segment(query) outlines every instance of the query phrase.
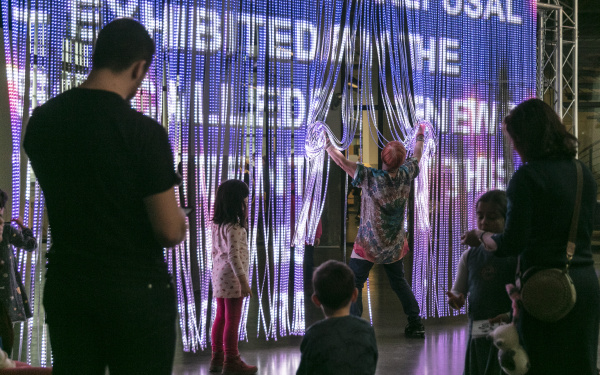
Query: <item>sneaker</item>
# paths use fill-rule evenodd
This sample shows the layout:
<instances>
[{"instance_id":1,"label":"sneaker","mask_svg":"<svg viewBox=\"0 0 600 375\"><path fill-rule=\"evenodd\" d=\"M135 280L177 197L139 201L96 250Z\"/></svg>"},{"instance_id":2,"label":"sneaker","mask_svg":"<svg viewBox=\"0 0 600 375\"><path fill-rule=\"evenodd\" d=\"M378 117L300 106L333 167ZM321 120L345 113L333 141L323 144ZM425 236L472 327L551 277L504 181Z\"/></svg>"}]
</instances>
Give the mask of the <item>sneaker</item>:
<instances>
[{"instance_id":1,"label":"sneaker","mask_svg":"<svg viewBox=\"0 0 600 375\"><path fill-rule=\"evenodd\" d=\"M255 374L258 370L256 366L252 366L248 365L241 359L239 355L232 357L226 357L223 365L222 374L225 375L240 375Z\"/></svg>"},{"instance_id":2,"label":"sneaker","mask_svg":"<svg viewBox=\"0 0 600 375\"><path fill-rule=\"evenodd\" d=\"M405 328L405 335L409 337L419 337L424 338L425 332L425 330L424 325L420 322L415 322L413 323L408 323Z\"/></svg>"},{"instance_id":3,"label":"sneaker","mask_svg":"<svg viewBox=\"0 0 600 375\"><path fill-rule=\"evenodd\" d=\"M209 372L221 372L223 368L224 358L224 352L220 351L222 352L213 352L212 355L209 370Z\"/></svg>"}]
</instances>

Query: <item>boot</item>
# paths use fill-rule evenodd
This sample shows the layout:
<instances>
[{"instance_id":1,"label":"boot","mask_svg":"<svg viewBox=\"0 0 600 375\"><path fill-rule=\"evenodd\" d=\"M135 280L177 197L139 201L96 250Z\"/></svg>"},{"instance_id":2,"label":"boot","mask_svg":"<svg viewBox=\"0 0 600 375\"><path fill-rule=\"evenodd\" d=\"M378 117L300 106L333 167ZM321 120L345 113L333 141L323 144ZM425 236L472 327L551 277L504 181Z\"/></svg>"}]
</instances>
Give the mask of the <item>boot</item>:
<instances>
[{"instance_id":1,"label":"boot","mask_svg":"<svg viewBox=\"0 0 600 375\"><path fill-rule=\"evenodd\" d=\"M240 375L255 374L257 371L257 367L248 365L241 359L239 355L235 356L226 356L223 366L222 375Z\"/></svg>"},{"instance_id":2,"label":"boot","mask_svg":"<svg viewBox=\"0 0 600 375\"><path fill-rule=\"evenodd\" d=\"M417 337L424 338L425 336L425 329L423 325L420 321L415 321L417 322L408 323L405 328L405 336L410 337Z\"/></svg>"},{"instance_id":3,"label":"boot","mask_svg":"<svg viewBox=\"0 0 600 375\"><path fill-rule=\"evenodd\" d=\"M221 372L223 368L224 358L224 353L225 352L222 351L218 352L212 352L212 355L210 365L209 372Z\"/></svg>"}]
</instances>

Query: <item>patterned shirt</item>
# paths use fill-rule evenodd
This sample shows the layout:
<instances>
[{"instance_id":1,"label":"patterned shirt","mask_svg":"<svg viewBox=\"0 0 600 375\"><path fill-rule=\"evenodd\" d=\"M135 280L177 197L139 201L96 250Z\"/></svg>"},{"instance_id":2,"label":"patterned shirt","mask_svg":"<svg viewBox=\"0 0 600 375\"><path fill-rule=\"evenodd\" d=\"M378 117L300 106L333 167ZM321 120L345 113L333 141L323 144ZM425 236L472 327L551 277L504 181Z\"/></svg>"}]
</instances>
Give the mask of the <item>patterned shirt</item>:
<instances>
[{"instance_id":1,"label":"patterned shirt","mask_svg":"<svg viewBox=\"0 0 600 375\"><path fill-rule=\"evenodd\" d=\"M418 159L409 157L393 178L387 171L371 168L358 164L354 178L353 185L362 189L360 224L355 242L353 255L374 263L392 263L401 259L405 235L404 228L404 213L407 200L409 196L411 182L419 174Z\"/></svg>"},{"instance_id":2,"label":"patterned shirt","mask_svg":"<svg viewBox=\"0 0 600 375\"><path fill-rule=\"evenodd\" d=\"M249 254L246 235L246 229L237 224L231 224L221 225L213 224L212 233L212 254L213 262L212 275L213 295L217 298L241 298L241 286L238 277L248 274L249 266Z\"/></svg>"}]
</instances>

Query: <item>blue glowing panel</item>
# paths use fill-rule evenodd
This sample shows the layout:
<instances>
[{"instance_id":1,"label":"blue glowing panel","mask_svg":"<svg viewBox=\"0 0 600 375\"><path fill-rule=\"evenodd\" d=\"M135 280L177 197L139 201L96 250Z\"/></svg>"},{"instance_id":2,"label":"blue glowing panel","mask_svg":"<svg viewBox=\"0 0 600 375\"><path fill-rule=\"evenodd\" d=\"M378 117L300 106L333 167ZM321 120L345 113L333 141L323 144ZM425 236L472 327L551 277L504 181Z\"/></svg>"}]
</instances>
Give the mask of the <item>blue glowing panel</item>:
<instances>
[{"instance_id":1,"label":"blue glowing panel","mask_svg":"<svg viewBox=\"0 0 600 375\"><path fill-rule=\"evenodd\" d=\"M500 124L510 109L520 102L535 95L536 64L535 49L536 2L532 0L519 1L505 0L415 0L402 2L411 18L415 17L419 29L410 33L410 45L415 57L413 70L422 90L415 98L417 115L432 122L438 131L439 139L438 152L432 161L430 195L433 222L432 235L426 243L419 243L419 233L416 237L413 288L426 316L442 316L450 314L444 293L448 286L448 280L453 280L460 255L464 248L460 243L460 234L466 229L476 227L474 204L480 195L491 189L504 189L518 162L503 137ZM427 264L436 264L435 272L428 271Z\"/></svg>"}]
</instances>

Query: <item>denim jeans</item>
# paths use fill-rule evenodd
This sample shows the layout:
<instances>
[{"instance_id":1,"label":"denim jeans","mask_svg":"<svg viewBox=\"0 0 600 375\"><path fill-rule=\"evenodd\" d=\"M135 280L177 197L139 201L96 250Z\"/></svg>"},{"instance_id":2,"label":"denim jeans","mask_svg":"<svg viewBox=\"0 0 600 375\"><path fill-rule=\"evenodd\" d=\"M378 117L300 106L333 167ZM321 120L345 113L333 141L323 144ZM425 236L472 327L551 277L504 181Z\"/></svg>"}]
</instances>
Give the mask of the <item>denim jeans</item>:
<instances>
[{"instance_id":1,"label":"denim jeans","mask_svg":"<svg viewBox=\"0 0 600 375\"><path fill-rule=\"evenodd\" d=\"M105 375L105 367L109 368L111 375L131 374L158 375L171 375L176 341L176 325L177 311L174 287L168 275L150 280L125 280L112 277L93 280L62 280L54 276L46 279L43 299L54 360L53 374L70 374Z\"/></svg>"},{"instance_id":2,"label":"denim jeans","mask_svg":"<svg viewBox=\"0 0 600 375\"><path fill-rule=\"evenodd\" d=\"M403 261L400 260L396 262L382 265L387 274L390 285L402 303L403 309L408 318L409 323L418 322L421 320L419 315L420 311L418 303L413 293L411 288L404 277ZM358 297L355 303L351 304L351 314L360 317L363 311L362 296L362 289L372 267L374 263L364 260L355 258L351 258L349 264L355 276L355 285L358 290Z\"/></svg>"}]
</instances>

